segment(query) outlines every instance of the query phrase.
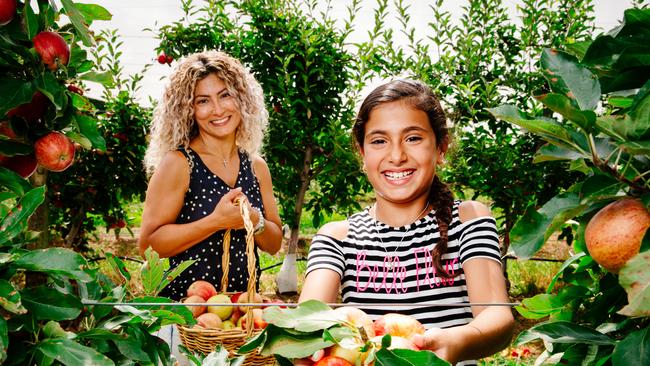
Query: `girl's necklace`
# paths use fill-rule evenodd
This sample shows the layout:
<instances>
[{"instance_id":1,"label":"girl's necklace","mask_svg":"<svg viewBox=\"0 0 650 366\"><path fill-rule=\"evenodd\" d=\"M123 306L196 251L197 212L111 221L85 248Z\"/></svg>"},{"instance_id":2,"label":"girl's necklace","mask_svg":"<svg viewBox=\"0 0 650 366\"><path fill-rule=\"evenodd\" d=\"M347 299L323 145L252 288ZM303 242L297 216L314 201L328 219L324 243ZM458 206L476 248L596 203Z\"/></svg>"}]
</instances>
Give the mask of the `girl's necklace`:
<instances>
[{"instance_id":1,"label":"girl's necklace","mask_svg":"<svg viewBox=\"0 0 650 366\"><path fill-rule=\"evenodd\" d=\"M391 254L387 251L383 241L381 238L379 229L378 224L379 220L378 219L376 209L377 211L376 205L376 201L373 206L374 216L374 224L378 239L382 243L382 247L384 251L387 255L387 259L389 262L390 270L393 271L396 263L396 258L395 254L397 250L401 247L401 244L406 236L408 235L408 229L403 233L400 240L396 245L396 247ZM428 200L423 210L416 216L413 222L417 221L427 210L429 207L430 203Z\"/></svg>"}]
</instances>

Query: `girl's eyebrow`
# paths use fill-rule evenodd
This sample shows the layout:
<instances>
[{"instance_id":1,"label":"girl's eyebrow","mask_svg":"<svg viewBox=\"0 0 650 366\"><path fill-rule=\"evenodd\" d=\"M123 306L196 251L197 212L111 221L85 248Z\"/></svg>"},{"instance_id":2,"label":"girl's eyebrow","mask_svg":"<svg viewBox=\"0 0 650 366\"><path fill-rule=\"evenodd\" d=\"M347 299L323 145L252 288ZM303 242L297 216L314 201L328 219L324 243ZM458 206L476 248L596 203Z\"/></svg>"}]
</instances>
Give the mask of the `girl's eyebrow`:
<instances>
[{"instance_id":1,"label":"girl's eyebrow","mask_svg":"<svg viewBox=\"0 0 650 366\"><path fill-rule=\"evenodd\" d=\"M419 126L408 126L400 131L402 134L411 132L416 131L425 132L428 130ZM371 130L366 133L366 136L375 135L379 134L380 135L384 135L389 133L385 130L377 129L373 129L375 130Z\"/></svg>"}]
</instances>

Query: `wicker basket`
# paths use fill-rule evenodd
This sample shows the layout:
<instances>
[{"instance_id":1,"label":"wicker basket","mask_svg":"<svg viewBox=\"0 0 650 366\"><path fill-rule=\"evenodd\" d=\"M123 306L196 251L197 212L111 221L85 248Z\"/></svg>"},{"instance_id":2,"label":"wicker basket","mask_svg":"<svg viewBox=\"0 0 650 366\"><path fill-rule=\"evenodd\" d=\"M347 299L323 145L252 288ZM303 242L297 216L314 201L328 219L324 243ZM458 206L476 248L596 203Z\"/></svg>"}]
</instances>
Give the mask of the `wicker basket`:
<instances>
[{"instance_id":1,"label":"wicker basket","mask_svg":"<svg viewBox=\"0 0 650 366\"><path fill-rule=\"evenodd\" d=\"M230 352L231 357L236 356L239 348L251 337L260 333L262 331L253 329L254 322L252 312L248 311L246 315L246 329L209 329L198 327L189 328L181 325L177 325L182 343L189 350L208 354L214 350L219 343ZM244 224L247 232L246 237L246 249L248 260L249 279L247 293L251 294L256 292L256 275L255 247L253 235L254 231L247 204L239 199L240 212L244 220ZM222 258L223 275L221 281L221 289L226 289L228 284L230 237L230 230L226 230L223 240L224 252ZM255 351L247 353L243 366L255 366L276 365L275 357L271 356L261 356Z\"/></svg>"}]
</instances>

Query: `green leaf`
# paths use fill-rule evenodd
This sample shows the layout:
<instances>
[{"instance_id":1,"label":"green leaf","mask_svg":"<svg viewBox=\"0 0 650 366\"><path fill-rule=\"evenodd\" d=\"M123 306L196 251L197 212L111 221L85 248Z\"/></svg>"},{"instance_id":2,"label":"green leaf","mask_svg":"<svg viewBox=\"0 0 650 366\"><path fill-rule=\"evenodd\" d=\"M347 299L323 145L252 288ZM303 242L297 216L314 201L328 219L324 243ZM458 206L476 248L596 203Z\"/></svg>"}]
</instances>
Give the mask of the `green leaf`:
<instances>
[{"instance_id":1,"label":"green leaf","mask_svg":"<svg viewBox=\"0 0 650 366\"><path fill-rule=\"evenodd\" d=\"M183 272L197 261L195 260L186 260L181 263L166 274L161 281L158 286L157 292L162 291L170 283Z\"/></svg>"},{"instance_id":2,"label":"green leaf","mask_svg":"<svg viewBox=\"0 0 650 366\"><path fill-rule=\"evenodd\" d=\"M540 319L561 311L565 304L558 296L550 294L538 294L531 298L527 298L522 301L521 305L515 307L516 310L523 316L528 319Z\"/></svg>"},{"instance_id":3,"label":"green leaf","mask_svg":"<svg viewBox=\"0 0 650 366\"><path fill-rule=\"evenodd\" d=\"M23 231L26 227L26 222L36 209L45 200L45 186L41 186L30 190L21 198L19 203L4 217L0 223L0 245L5 243Z\"/></svg>"},{"instance_id":4,"label":"green leaf","mask_svg":"<svg viewBox=\"0 0 650 366\"><path fill-rule=\"evenodd\" d=\"M601 174L595 174L592 176L587 178L583 183L581 187L581 203L585 204L610 199L619 195L626 186L625 184L610 176Z\"/></svg>"},{"instance_id":5,"label":"green leaf","mask_svg":"<svg viewBox=\"0 0 650 366\"><path fill-rule=\"evenodd\" d=\"M7 350L9 346L8 330L7 323L4 317L0 317L0 364L4 363L7 359Z\"/></svg>"},{"instance_id":6,"label":"green leaf","mask_svg":"<svg viewBox=\"0 0 650 366\"><path fill-rule=\"evenodd\" d=\"M89 81L96 82L108 87L114 86L114 81L112 73L108 71L104 72L89 71L85 73L78 76L79 79Z\"/></svg>"},{"instance_id":7,"label":"green leaf","mask_svg":"<svg viewBox=\"0 0 650 366\"><path fill-rule=\"evenodd\" d=\"M34 83L7 77L0 77L0 85L3 85L0 89L0 117L3 117L11 109L19 105L30 102L35 91L36 91L36 87Z\"/></svg>"},{"instance_id":8,"label":"green leaf","mask_svg":"<svg viewBox=\"0 0 650 366\"><path fill-rule=\"evenodd\" d=\"M615 139L620 141L625 140L625 136L620 133L618 127L627 116L604 115L597 117L596 122L597 128L602 132Z\"/></svg>"},{"instance_id":9,"label":"green leaf","mask_svg":"<svg viewBox=\"0 0 650 366\"><path fill-rule=\"evenodd\" d=\"M617 313L630 317L646 317L650 316L650 271L646 270L650 261L650 251L646 251L638 254L627 262L621 270L619 276L619 282L628 294L628 304Z\"/></svg>"},{"instance_id":10,"label":"green leaf","mask_svg":"<svg viewBox=\"0 0 650 366\"><path fill-rule=\"evenodd\" d=\"M45 355L54 359L65 365L73 366L78 365L109 366L113 366L116 364L107 357L92 348L84 346L72 340L61 338L55 339L48 339L37 344L36 349Z\"/></svg>"},{"instance_id":11,"label":"green leaf","mask_svg":"<svg viewBox=\"0 0 650 366\"><path fill-rule=\"evenodd\" d=\"M166 272L169 268L169 260L166 258L161 259L156 251L155 251L149 246L145 252L145 259L146 259L141 268L142 285L143 285L145 294L150 295L156 295L160 284L163 280Z\"/></svg>"},{"instance_id":12,"label":"green leaf","mask_svg":"<svg viewBox=\"0 0 650 366\"><path fill-rule=\"evenodd\" d=\"M524 214L515 224L510 234L511 238L511 247L517 257L524 259L528 258L537 252L554 232L558 230L565 222L581 213L587 207L580 204L580 200L578 194L567 192L559 195L548 201L541 209L537 211L531 206L527 208Z\"/></svg>"},{"instance_id":13,"label":"green leaf","mask_svg":"<svg viewBox=\"0 0 650 366\"><path fill-rule=\"evenodd\" d=\"M534 97L553 111L558 113L567 119L574 122L584 130L590 133L596 120L596 115L594 111L590 110L581 110L575 107L574 101L568 97L562 94L552 93L541 94Z\"/></svg>"},{"instance_id":14,"label":"green leaf","mask_svg":"<svg viewBox=\"0 0 650 366\"><path fill-rule=\"evenodd\" d=\"M38 18L35 14L29 2L24 3L23 13L24 25L26 33L28 39L33 39L38 33Z\"/></svg>"},{"instance_id":15,"label":"green leaf","mask_svg":"<svg viewBox=\"0 0 650 366\"><path fill-rule=\"evenodd\" d=\"M67 99L64 86L60 83L52 73L47 70L39 75L35 80L37 88L40 91L55 105L57 110L62 110L67 103Z\"/></svg>"},{"instance_id":16,"label":"green leaf","mask_svg":"<svg viewBox=\"0 0 650 366\"><path fill-rule=\"evenodd\" d=\"M543 72L549 83L553 91L566 95L570 99L575 102L579 110L593 110L597 107L601 94L600 85L595 75L588 69L580 65L575 57L560 51L550 49L546 49L542 52L541 61Z\"/></svg>"},{"instance_id":17,"label":"green leaf","mask_svg":"<svg viewBox=\"0 0 650 366\"><path fill-rule=\"evenodd\" d=\"M547 143L540 148L536 153L532 162L537 163L547 161L570 160L570 161L582 158L585 156L575 150Z\"/></svg>"},{"instance_id":18,"label":"green leaf","mask_svg":"<svg viewBox=\"0 0 650 366\"><path fill-rule=\"evenodd\" d=\"M546 342L557 343L567 343L565 344L579 343L599 345L614 345L616 341L605 335L590 328L566 321L559 321L557 322L543 323L535 326L521 333L516 339L514 344L518 346L536 339L541 339Z\"/></svg>"},{"instance_id":19,"label":"green leaf","mask_svg":"<svg viewBox=\"0 0 650 366\"><path fill-rule=\"evenodd\" d=\"M57 322L50 319L42 329L43 333L46 338L68 338L70 339L75 337L75 334L72 332L67 332L61 327L60 323Z\"/></svg>"},{"instance_id":20,"label":"green leaf","mask_svg":"<svg viewBox=\"0 0 650 366\"><path fill-rule=\"evenodd\" d=\"M574 56L578 59L582 59L585 55L588 49L592 42L591 40L587 41L582 41L564 45L564 50L568 53Z\"/></svg>"},{"instance_id":21,"label":"green leaf","mask_svg":"<svg viewBox=\"0 0 650 366\"><path fill-rule=\"evenodd\" d=\"M375 365L382 366L418 366L422 365L441 366L450 366L450 363L438 357L434 352L428 351L417 351L405 349L395 349L391 350L383 348L376 352L375 357L376 356Z\"/></svg>"},{"instance_id":22,"label":"green leaf","mask_svg":"<svg viewBox=\"0 0 650 366\"><path fill-rule=\"evenodd\" d=\"M633 99L632 98L624 97L610 97L607 101L610 106L621 108L628 108L632 105L633 101Z\"/></svg>"},{"instance_id":23,"label":"green leaf","mask_svg":"<svg viewBox=\"0 0 650 366\"><path fill-rule=\"evenodd\" d=\"M612 362L613 366L642 365L650 365L650 326L647 326L643 329L633 332L629 334L615 346L612 356Z\"/></svg>"},{"instance_id":24,"label":"green leaf","mask_svg":"<svg viewBox=\"0 0 650 366\"><path fill-rule=\"evenodd\" d=\"M635 97L628 113L630 117L631 122L634 126L634 140L639 140L650 139L650 81L648 81L638 92ZM650 55L650 50L647 51Z\"/></svg>"},{"instance_id":25,"label":"green leaf","mask_svg":"<svg viewBox=\"0 0 650 366\"><path fill-rule=\"evenodd\" d=\"M76 93L71 92L69 93L68 93L72 101L72 105L76 108L80 110L90 112L94 112L96 108L95 107L87 98L83 96Z\"/></svg>"},{"instance_id":26,"label":"green leaf","mask_svg":"<svg viewBox=\"0 0 650 366\"><path fill-rule=\"evenodd\" d=\"M618 144L620 148L629 153L635 155L650 155L650 139L645 141L628 141Z\"/></svg>"},{"instance_id":27,"label":"green leaf","mask_svg":"<svg viewBox=\"0 0 650 366\"><path fill-rule=\"evenodd\" d=\"M182 306L166 305L161 306L138 306L137 308L141 310L146 310L150 311L152 316L162 319L162 325L173 324L194 325L195 321L190 310L186 307ZM142 303L153 303L168 304L171 300L164 297L159 297L145 296L132 299L130 302L135 304Z\"/></svg>"},{"instance_id":28,"label":"green leaf","mask_svg":"<svg viewBox=\"0 0 650 366\"><path fill-rule=\"evenodd\" d=\"M74 5L77 9L83 16L87 22L94 20L102 20L107 21L112 19L112 14L102 6L94 4L75 3Z\"/></svg>"},{"instance_id":29,"label":"green leaf","mask_svg":"<svg viewBox=\"0 0 650 366\"><path fill-rule=\"evenodd\" d=\"M0 154L6 156L25 155L29 154L33 152L33 146L20 142L12 140L5 140L0 137Z\"/></svg>"},{"instance_id":30,"label":"green leaf","mask_svg":"<svg viewBox=\"0 0 650 366\"><path fill-rule=\"evenodd\" d=\"M301 332L311 332L326 329L339 324L344 320L340 313L333 311L327 304L314 300L309 300L292 309L281 309L278 307L271 307L264 310L263 315L263 319L269 323L282 328L294 329Z\"/></svg>"},{"instance_id":31,"label":"green leaf","mask_svg":"<svg viewBox=\"0 0 650 366\"><path fill-rule=\"evenodd\" d=\"M97 127L97 120L85 115L75 115L74 119L78 127L80 133L89 140L90 140L93 146L94 147L102 151L106 151L106 143L103 137L99 131Z\"/></svg>"},{"instance_id":32,"label":"green leaf","mask_svg":"<svg viewBox=\"0 0 650 366\"><path fill-rule=\"evenodd\" d=\"M93 46L94 42L88 31L88 27L84 18L74 3L70 0L61 0L64 9L66 14L75 28L77 34L82 41L85 46L89 47Z\"/></svg>"},{"instance_id":33,"label":"green leaf","mask_svg":"<svg viewBox=\"0 0 650 366\"><path fill-rule=\"evenodd\" d=\"M277 327L269 329L267 325L267 339L259 353L263 356L278 355L283 357L292 359L309 357L316 351L332 346L333 342L323 340L319 332L313 333L306 333L302 335L291 334Z\"/></svg>"},{"instance_id":34,"label":"green leaf","mask_svg":"<svg viewBox=\"0 0 650 366\"><path fill-rule=\"evenodd\" d=\"M92 279L87 270L88 264L84 257L74 251L68 249L55 247L46 249L32 250L26 253L14 262L16 266L30 271L43 272L50 275L54 274L58 275L62 275L85 282L91 281Z\"/></svg>"},{"instance_id":35,"label":"green leaf","mask_svg":"<svg viewBox=\"0 0 650 366\"><path fill-rule=\"evenodd\" d=\"M64 294L52 288L42 287L27 288L22 291L22 301L25 308L27 308L32 317L37 320L54 320L58 321L75 319L81 312L83 306L79 299L73 295Z\"/></svg>"},{"instance_id":36,"label":"green leaf","mask_svg":"<svg viewBox=\"0 0 650 366\"><path fill-rule=\"evenodd\" d=\"M558 270L550 282L547 288L547 293L550 293L553 289L557 281L564 272L565 268L566 269L575 262L579 260L587 255L585 252L580 252L567 259Z\"/></svg>"},{"instance_id":37,"label":"green leaf","mask_svg":"<svg viewBox=\"0 0 650 366\"><path fill-rule=\"evenodd\" d=\"M7 188L17 194L22 196L25 192L31 190L32 188L28 181L16 173L10 170L0 166L0 185Z\"/></svg>"},{"instance_id":38,"label":"green leaf","mask_svg":"<svg viewBox=\"0 0 650 366\"><path fill-rule=\"evenodd\" d=\"M23 314L27 311L21 303L21 298L20 294L10 282L0 278L0 306L9 312L16 314Z\"/></svg>"}]
</instances>

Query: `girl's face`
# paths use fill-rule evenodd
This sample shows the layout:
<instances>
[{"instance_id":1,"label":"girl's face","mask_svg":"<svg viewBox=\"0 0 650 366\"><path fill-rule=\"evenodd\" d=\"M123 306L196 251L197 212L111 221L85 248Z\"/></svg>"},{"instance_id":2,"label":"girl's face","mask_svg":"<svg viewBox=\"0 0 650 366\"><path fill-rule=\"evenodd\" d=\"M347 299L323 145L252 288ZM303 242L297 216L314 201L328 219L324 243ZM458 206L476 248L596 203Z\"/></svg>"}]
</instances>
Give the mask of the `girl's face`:
<instances>
[{"instance_id":1,"label":"girl's face","mask_svg":"<svg viewBox=\"0 0 650 366\"><path fill-rule=\"evenodd\" d=\"M437 164L442 163L446 146L437 146L435 133L431 127L426 113L416 109L401 101L396 101L380 105L370 112L368 121L365 126L365 132L362 150L363 162L366 169L368 178L376 193L378 200L386 200L394 203L403 204L427 197L432 182L436 173Z\"/></svg>"},{"instance_id":2,"label":"girl's face","mask_svg":"<svg viewBox=\"0 0 650 366\"><path fill-rule=\"evenodd\" d=\"M193 104L195 122L197 122L200 133L204 133L218 138L222 138L230 135L234 135L241 121L241 114L239 106L235 96L231 95L226 86L223 80L214 74L210 74L206 77L198 81L195 88Z\"/></svg>"}]
</instances>

